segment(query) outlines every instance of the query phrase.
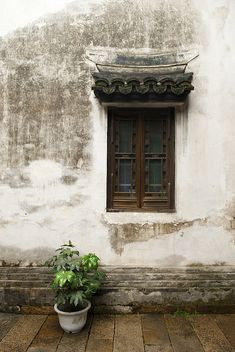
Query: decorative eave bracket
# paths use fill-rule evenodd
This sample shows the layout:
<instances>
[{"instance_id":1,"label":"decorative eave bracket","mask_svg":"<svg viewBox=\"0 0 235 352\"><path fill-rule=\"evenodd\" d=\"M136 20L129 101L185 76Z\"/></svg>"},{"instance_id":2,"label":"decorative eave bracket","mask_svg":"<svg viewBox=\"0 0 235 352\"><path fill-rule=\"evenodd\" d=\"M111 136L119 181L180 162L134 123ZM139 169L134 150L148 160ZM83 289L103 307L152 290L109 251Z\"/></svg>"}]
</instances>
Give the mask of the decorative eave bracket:
<instances>
[{"instance_id":1,"label":"decorative eave bracket","mask_svg":"<svg viewBox=\"0 0 235 352\"><path fill-rule=\"evenodd\" d=\"M119 102L142 101L146 102L159 101L174 101L181 102L185 100L190 91L194 89L192 84L193 73L184 73L188 63L198 56L197 51L187 51L179 53L153 54L126 54L113 52L92 51L88 52L89 60L95 62L99 72L93 73L94 82L93 89L96 97L102 102Z\"/></svg>"}]
</instances>

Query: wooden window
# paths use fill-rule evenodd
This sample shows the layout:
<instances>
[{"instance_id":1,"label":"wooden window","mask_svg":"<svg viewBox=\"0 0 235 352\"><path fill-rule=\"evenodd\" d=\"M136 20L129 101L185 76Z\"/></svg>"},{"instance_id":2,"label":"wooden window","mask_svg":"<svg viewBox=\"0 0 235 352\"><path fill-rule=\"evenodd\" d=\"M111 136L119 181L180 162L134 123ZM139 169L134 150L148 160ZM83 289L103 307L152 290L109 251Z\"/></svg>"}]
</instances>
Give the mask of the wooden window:
<instances>
[{"instance_id":1,"label":"wooden window","mask_svg":"<svg viewBox=\"0 0 235 352\"><path fill-rule=\"evenodd\" d=\"M151 211L168 212L174 210L174 114L174 108L137 109L117 108L110 108L108 112L108 156L107 211Z\"/></svg>"}]
</instances>

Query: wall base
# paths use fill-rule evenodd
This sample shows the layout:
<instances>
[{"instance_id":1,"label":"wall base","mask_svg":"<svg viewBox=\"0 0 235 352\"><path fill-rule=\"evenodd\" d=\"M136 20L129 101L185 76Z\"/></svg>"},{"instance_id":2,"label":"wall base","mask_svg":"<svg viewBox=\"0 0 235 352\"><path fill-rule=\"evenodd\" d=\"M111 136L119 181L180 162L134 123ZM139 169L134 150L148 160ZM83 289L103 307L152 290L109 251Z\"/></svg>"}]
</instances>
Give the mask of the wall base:
<instances>
[{"instance_id":1,"label":"wall base","mask_svg":"<svg viewBox=\"0 0 235 352\"><path fill-rule=\"evenodd\" d=\"M111 266L101 268L107 273L107 277L101 289L93 300L93 308L96 313L171 313L177 310L184 310L192 313L196 312L201 313L235 313L235 267L221 266L169 268L123 267L112 267ZM41 267L0 267L0 311L30 314L48 314L53 313L53 291L48 287L52 277L47 268Z\"/></svg>"}]
</instances>

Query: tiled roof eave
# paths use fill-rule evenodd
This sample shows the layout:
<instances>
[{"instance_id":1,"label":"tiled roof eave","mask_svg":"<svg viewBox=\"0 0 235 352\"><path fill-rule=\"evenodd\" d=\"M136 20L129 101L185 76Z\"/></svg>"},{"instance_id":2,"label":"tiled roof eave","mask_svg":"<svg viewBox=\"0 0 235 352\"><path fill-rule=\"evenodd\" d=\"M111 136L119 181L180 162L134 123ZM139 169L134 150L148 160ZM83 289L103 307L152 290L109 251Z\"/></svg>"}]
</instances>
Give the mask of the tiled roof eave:
<instances>
[{"instance_id":1,"label":"tiled roof eave","mask_svg":"<svg viewBox=\"0 0 235 352\"><path fill-rule=\"evenodd\" d=\"M104 101L110 100L108 101L124 98L125 100L133 98L142 100L144 98L154 100L167 100L165 99L176 100L185 99L186 97L194 88L191 83L193 75L192 73L182 73L163 75L147 73L133 74L132 73L124 74L105 72L95 72L93 76L95 83L92 88L97 98Z\"/></svg>"}]
</instances>

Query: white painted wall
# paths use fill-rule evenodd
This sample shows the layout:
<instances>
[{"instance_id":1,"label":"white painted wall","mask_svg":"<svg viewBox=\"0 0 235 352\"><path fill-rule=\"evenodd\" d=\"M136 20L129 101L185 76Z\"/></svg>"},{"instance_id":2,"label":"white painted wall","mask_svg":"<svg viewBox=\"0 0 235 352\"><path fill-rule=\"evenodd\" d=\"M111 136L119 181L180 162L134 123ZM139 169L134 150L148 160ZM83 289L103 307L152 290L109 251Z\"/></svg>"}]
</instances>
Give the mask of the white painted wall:
<instances>
[{"instance_id":1,"label":"white painted wall","mask_svg":"<svg viewBox=\"0 0 235 352\"><path fill-rule=\"evenodd\" d=\"M6 35L16 29L27 25L47 15L53 14L62 10L72 12L73 10L80 13L86 13L90 11L93 4L99 4L101 0L79 0L75 1L67 0L0 0L0 6L1 10L0 15L0 36Z\"/></svg>"},{"instance_id":2,"label":"white painted wall","mask_svg":"<svg viewBox=\"0 0 235 352\"><path fill-rule=\"evenodd\" d=\"M92 151L92 170L85 176L77 169L78 180L74 185L67 187L59 182L60 177L66 171L62 164L49 160L34 161L23 172L30 178L32 187L13 189L3 183L0 187L0 216L2 223L0 230L0 244L2 248L2 259L11 262L20 260L22 265L32 262L39 263L49 253L63 242L71 240L80 247L82 252L93 251L100 256L104 264L174 266L196 264L224 264L235 265L235 231L231 227L231 221L235 215L235 126L234 122L235 100L234 80L235 74L235 47L234 43L235 29L235 2L231 0L192 0L199 14L201 25L198 29L197 43L191 43L199 49L200 57L188 65L188 71L194 71L194 91L190 96L187 114L177 113L176 132L176 213L172 214L136 213L106 213L106 196L107 120L106 111L91 94L90 98L92 109L90 113L94 132L90 147ZM1 36L44 15L59 11L66 7L68 11L89 12L89 5L99 1L78 1L68 7L69 0L1 0L0 27ZM109 224L134 224L179 223L192 221L191 225L173 233L149 235L149 239L126 243L120 231L119 244L123 250L119 254L111 245ZM71 201L78 194L87 198L82 202L72 206L57 206ZM152 6L153 2L141 0L144 6ZM34 207L40 211L29 212ZM181 2L176 2L177 7Z\"/></svg>"}]
</instances>

